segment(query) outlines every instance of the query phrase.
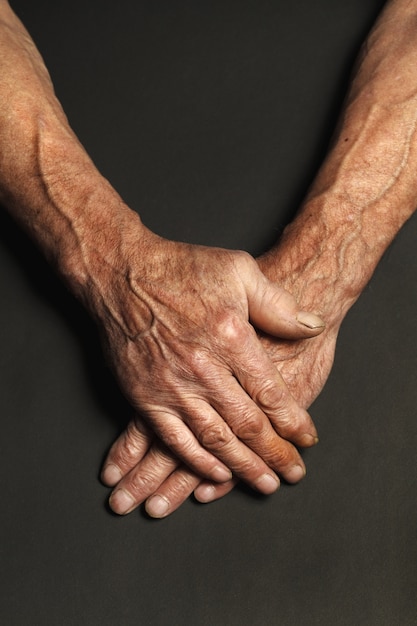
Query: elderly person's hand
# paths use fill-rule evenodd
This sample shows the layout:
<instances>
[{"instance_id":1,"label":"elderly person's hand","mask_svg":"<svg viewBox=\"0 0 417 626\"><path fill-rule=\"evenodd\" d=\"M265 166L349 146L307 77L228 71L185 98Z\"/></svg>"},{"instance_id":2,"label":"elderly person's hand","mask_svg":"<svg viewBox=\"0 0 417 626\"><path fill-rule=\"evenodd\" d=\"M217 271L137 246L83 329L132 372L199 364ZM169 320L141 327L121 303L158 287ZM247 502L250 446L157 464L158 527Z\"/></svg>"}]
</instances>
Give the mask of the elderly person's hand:
<instances>
[{"instance_id":1,"label":"elderly person's hand","mask_svg":"<svg viewBox=\"0 0 417 626\"><path fill-rule=\"evenodd\" d=\"M2 148L0 158L0 202L28 232L77 298L81 300L98 323L109 358L121 386L136 411L144 415L163 443L193 470L210 480L227 481L234 474L263 493L272 493L279 485L276 471L296 482L304 473L304 466L296 450L285 438L291 437L296 444L313 444L317 433L307 413L297 405L257 338L252 324L269 333L291 338L315 335L323 330L321 320L300 310L289 295L266 279L249 255L170 242L151 233L101 176L75 136L54 93L47 70L30 37L5 0L0 0L0 134Z\"/></svg>"},{"instance_id":2,"label":"elderly person's hand","mask_svg":"<svg viewBox=\"0 0 417 626\"><path fill-rule=\"evenodd\" d=\"M415 211L417 204L417 124L417 49L416 40L417 0L390 0L387 4L362 50L340 122L330 151L297 218L286 230L278 246L260 261L261 267L268 277L290 291L304 309L316 311L326 321L326 330L321 336L291 344L270 335L262 337L262 345L277 366L294 397L301 406L308 406L321 390L331 368L337 332L346 313L365 287L381 257L403 224ZM200 478L184 467L176 470L178 461L155 444L148 450L149 440L143 432L137 451L124 454L123 447L127 441L119 441L111 452L113 461L123 460L123 478L118 488L134 489L136 503L154 494L147 502L147 510L153 516L164 516L174 510L194 488L197 499L208 501L226 493L234 484L233 480L220 485L203 483L197 487Z\"/></svg>"},{"instance_id":3,"label":"elderly person's hand","mask_svg":"<svg viewBox=\"0 0 417 626\"><path fill-rule=\"evenodd\" d=\"M102 285L99 317L110 357L123 390L138 414L112 450L102 475L108 485L119 481L128 467L130 452L141 448L143 416L165 446L199 475L223 482L235 475L263 493L272 493L280 484L275 472L294 483L303 477L305 470L301 457L290 441L299 446L309 446L315 443L317 434L308 414L295 402L274 365L261 345L252 324L263 331L289 340L314 336L323 331L323 323L316 315L301 311L290 294L265 278L252 258L244 253L168 242L151 234L137 236L133 224L123 239L122 256L113 261L113 268L124 268L119 273L104 266L104 275L98 282ZM119 513L127 512L137 504L137 488L133 482L124 481L112 499L112 507Z\"/></svg>"},{"instance_id":4,"label":"elderly person's hand","mask_svg":"<svg viewBox=\"0 0 417 626\"><path fill-rule=\"evenodd\" d=\"M107 485L116 486L110 498L110 504L114 511L119 513L128 512L147 499L146 509L152 517L163 517L175 511L193 491L200 502L210 502L228 493L237 482L237 475L232 480L219 484L212 482L202 481L200 476L178 462L178 458L156 439L144 423L137 418L113 445L106 460L103 476L103 480ZM341 320L337 316L331 319L331 323L318 337L291 342L263 333L259 338L266 353L282 376L293 396L301 406L307 408L320 392L329 374L333 360L336 337ZM282 275L276 265L274 255L268 255L258 261L264 273L276 279L278 274ZM326 295L315 291L314 282L306 282L309 300L315 294L320 304L331 304ZM130 499L130 507L124 512L118 504L125 496ZM112 474L105 469L109 467L119 468ZM293 274L294 286L299 284ZM305 275L299 283L304 284ZM285 473L280 472L281 476L285 477Z\"/></svg>"}]
</instances>

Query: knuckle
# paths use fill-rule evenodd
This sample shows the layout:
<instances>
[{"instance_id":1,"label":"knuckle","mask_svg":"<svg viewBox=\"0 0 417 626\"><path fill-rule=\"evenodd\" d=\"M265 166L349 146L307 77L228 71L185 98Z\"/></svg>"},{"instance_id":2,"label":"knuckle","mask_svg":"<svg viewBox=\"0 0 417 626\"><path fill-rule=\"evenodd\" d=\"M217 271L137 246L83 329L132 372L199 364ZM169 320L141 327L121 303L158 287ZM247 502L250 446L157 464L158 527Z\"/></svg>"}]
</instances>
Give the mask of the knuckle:
<instances>
[{"instance_id":1,"label":"knuckle","mask_svg":"<svg viewBox=\"0 0 417 626\"><path fill-rule=\"evenodd\" d=\"M296 312L297 305L294 296L283 288L276 286L273 293L270 294L270 302L272 306L278 310L282 309Z\"/></svg>"},{"instance_id":2,"label":"knuckle","mask_svg":"<svg viewBox=\"0 0 417 626\"><path fill-rule=\"evenodd\" d=\"M274 469L279 472L283 470L294 463L294 459L295 449L289 444L285 445L281 444L280 446L275 447L274 451L269 460L268 458L268 464Z\"/></svg>"},{"instance_id":3,"label":"knuckle","mask_svg":"<svg viewBox=\"0 0 417 626\"><path fill-rule=\"evenodd\" d=\"M199 441L204 448L215 451L219 451L229 444L233 438L233 433L224 421L218 423L211 423L203 426L199 434Z\"/></svg>"},{"instance_id":4,"label":"knuckle","mask_svg":"<svg viewBox=\"0 0 417 626\"><path fill-rule=\"evenodd\" d=\"M130 422L127 427L117 451L117 455L123 463L128 463L137 460L139 456L142 457L144 449L145 440L147 436L136 428L134 422Z\"/></svg>"},{"instance_id":5,"label":"knuckle","mask_svg":"<svg viewBox=\"0 0 417 626\"><path fill-rule=\"evenodd\" d=\"M208 353L207 349L203 348L199 346L193 346L189 351L187 357L188 365L190 370L194 375L201 376L205 374L210 363L210 356Z\"/></svg>"},{"instance_id":6,"label":"knuckle","mask_svg":"<svg viewBox=\"0 0 417 626\"><path fill-rule=\"evenodd\" d=\"M146 498L148 493L153 489L155 483L156 477L155 473L148 470L146 473L136 473L130 478L129 482L126 486L129 492L134 496L136 500Z\"/></svg>"},{"instance_id":7,"label":"knuckle","mask_svg":"<svg viewBox=\"0 0 417 626\"><path fill-rule=\"evenodd\" d=\"M254 399L259 408L265 412L270 412L276 409L287 410L290 397L289 392L281 385L277 384L277 382L268 378L260 384L258 390L256 391Z\"/></svg>"},{"instance_id":8,"label":"knuckle","mask_svg":"<svg viewBox=\"0 0 417 626\"><path fill-rule=\"evenodd\" d=\"M168 425L164 427L164 431L161 436L166 446L171 449L182 452L186 449L190 447L190 435L187 431L185 427Z\"/></svg>"},{"instance_id":9,"label":"knuckle","mask_svg":"<svg viewBox=\"0 0 417 626\"><path fill-rule=\"evenodd\" d=\"M244 412L234 427L234 432L239 439L246 442L254 441L255 440L262 436L264 430L265 424L262 418L247 411L246 414Z\"/></svg>"},{"instance_id":10,"label":"knuckle","mask_svg":"<svg viewBox=\"0 0 417 626\"><path fill-rule=\"evenodd\" d=\"M283 433L287 439L295 439L299 435L304 434L304 430L300 421L295 417L291 419L286 420L282 427Z\"/></svg>"},{"instance_id":11,"label":"knuckle","mask_svg":"<svg viewBox=\"0 0 417 626\"><path fill-rule=\"evenodd\" d=\"M257 270L257 265L254 259L247 251L241 250L235 250L234 253L234 259L235 265L244 271L251 270L255 267Z\"/></svg>"},{"instance_id":12,"label":"knuckle","mask_svg":"<svg viewBox=\"0 0 417 626\"><path fill-rule=\"evenodd\" d=\"M239 462L235 465L233 469L235 474L244 479L251 481L255 479L264 469L263 465L258 462L250 455L246 455L239 458Z\"/></svg>"},{"instance_id":13,"label":"knuckle","mask_svg":"<svg viewBox=\"0 0 417 626\"><path fill-rule=\"evenodd\" d=\"M167 495L169 499L175 500L181 498L188 497L191 493L195 486L196 478L192 474L183 472L177 472L174 476L172 481L169 486L169 493L165 495Z\"/></svg>"},{"instance_id":14,"label":"knuckle","mask_svg":"<svg viewBox=\"0 0 417 626\"><path fill-rule=\"evenodd\" d=\"M273 417L273 422L276 429L281 435L288 439L291 439L304 432L305 428L305 421L300 416L300 410L293 404L287 403L278 407L275 411L271 411L271 420Z\"/></svg>"},{"instance_id":15,"label":"knuckle","mask_svg":"<svg viewBox=\"0 0 417 626\"><path fill-rule=\"evenodd\" d=\"M237 315L235 311L229 310L228 311L224 311L217 321L217 335L220 339L222 341L227 344L241 346L242 342L246 342L248 334L248 327L244 320Z\"/></svg>"},{"instance_id":16,"label":"knuckle","mask_svg":"<svg viewBox=\"0 0 417 626\"><path fill-rule=\"evenodd\" d=\"M151 451L149 457L152 462L147 464L146 467L142 466L132 473L129 477L128 486L128 490L136 497L146 498L162 482L176 467L178 463L168 451L164 451L162 446L156 446Z\"/></svg>"}]
</instances>

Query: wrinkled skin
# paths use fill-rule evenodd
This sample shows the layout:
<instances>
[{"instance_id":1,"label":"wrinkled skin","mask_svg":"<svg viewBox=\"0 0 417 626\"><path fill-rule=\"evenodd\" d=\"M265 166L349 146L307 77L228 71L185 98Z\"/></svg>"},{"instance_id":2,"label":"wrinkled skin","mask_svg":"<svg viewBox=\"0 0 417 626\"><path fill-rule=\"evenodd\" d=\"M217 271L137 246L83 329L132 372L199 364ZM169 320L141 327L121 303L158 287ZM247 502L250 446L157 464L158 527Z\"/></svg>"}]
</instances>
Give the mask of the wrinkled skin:
<instances>
[{"instance_id":1,"label":"wrinkled skin","mask_svg":"<svg viewBox=\"0 0 417 626\"><path fill-rule=\"evenodd\" d=\"M127 512L131 511L139 504L149 498L146 508L150 516L163 517L172 512L194 491L197 498L203 502L211 501L228 493L236 483L237 477L221 484L213 482L204 482L186 466L180 465L176 457L171 453L155 438L137 416L113 446L106 462L116 465L120 470L120 475L113 474L108 481L104 473L104 481L108 484L117 485L110 499L110 504L115 511L119 513L119 496L127 491L131 497L131 504ZM307 408L320 392L329 374L333 360L337 328L333 325L324 330L322 334L313 338L295 341L278 339L264 333L260 334L261 344L279 371L295 399L302 407ZM274 279L278 278L272 257L266 257L258 261L264 273Z\"/></svg>"}]
</instances>

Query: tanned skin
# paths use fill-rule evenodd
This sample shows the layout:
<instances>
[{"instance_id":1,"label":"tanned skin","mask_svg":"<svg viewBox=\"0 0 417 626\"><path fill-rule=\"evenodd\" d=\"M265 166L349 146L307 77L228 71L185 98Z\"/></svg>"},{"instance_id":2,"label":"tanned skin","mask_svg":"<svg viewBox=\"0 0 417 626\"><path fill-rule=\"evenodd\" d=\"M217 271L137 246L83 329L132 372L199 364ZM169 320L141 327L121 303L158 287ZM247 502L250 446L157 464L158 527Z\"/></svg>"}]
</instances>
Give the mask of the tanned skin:
<instances>
[{"instance_id":1,"label":"tanned skin","mask_svg":"<svg viewBox=\"0 0 417 626\"><path fill-rule=\"evenodd\" d=\"M291 292L303 308L317 312L326 323L325 331L314 339L286 343L274 337L262 335L260 339L267 353L276 365L294 397L303 407L308 408L323 388L332 367L337 336L345 315L363 291L383 254L403 225L414 213L417 201L417 0L394 0L388 2L363 46L355 66L350 87L329 152L297 216L271 251L257 261L266 276ZM225 495L234 487L235 480L220 485L202 480L161 450L155 441L148 450L149 442L143 434L137 458L129 454L126 439L123 435L110 452L108 461L122 467L123 477L117 487L132 494L136 504L147 499L146 508L151 516L163 517L175 510L193 491L199 501L208 502Z\"/></svg>"},{"instance_id":2,"label":"tanned skin","mask_svg":"<svg viewBox=\"0 0 417 626\"><path fill-rule=\"evenodd\" d=\"M322 332L324 324L316 314L303 311L290 294L264 276L253 258L246 253L183 244L166 240L149 231L97 170L70 127L54 91L48 72L31 38L6 1L0 0L0 202L31 236L76 297L80 299L97 322L109 360L122 389L138 414L129 426L124 441L130 453L137 453L143 417L167 448L203 478L225 482L235 475L266 495L279 487L279 475L294 483L302 478L306 471L296 446L312 446L317 440L317 432L306 410L295 401L278 371L261 344L253 327L286 339L310 338ZM114 466L103 471L106 482L117 482L123 469ZM120 512L128 510L121 491L112 506Z\"/></svg>"},{"instance_id":3,"label":"tanned skin","mask_svg":"<svg viewBox=\"0 0 417 626\"><path fill-rule=\"evenodd\" d=\"M417 1L395 0L389 1L362 49L332 147L296 219L287 228L275 247L256 263L248 254L169 242L150 232L101 176L74 135L55 96L48 73L28 34L5 1L0 0L0 134L3 142L0 158L0 201L30 234L67 284L96 319L117 378L137 414L112 448L103 469L103 482L114 487L110 502L114 512L127 513L146 500L148 514L162 518L176 509L192 492L204 503L226 494L239 478L264 493L271 493L279 487L279 476L296 483L306 472L296 447L316 444L318 434L305 410L319 394L331 369L338 330L347 312L362 292L386 248L414 211L417 200L417 140Z\"/></svg>"}]
</instances>

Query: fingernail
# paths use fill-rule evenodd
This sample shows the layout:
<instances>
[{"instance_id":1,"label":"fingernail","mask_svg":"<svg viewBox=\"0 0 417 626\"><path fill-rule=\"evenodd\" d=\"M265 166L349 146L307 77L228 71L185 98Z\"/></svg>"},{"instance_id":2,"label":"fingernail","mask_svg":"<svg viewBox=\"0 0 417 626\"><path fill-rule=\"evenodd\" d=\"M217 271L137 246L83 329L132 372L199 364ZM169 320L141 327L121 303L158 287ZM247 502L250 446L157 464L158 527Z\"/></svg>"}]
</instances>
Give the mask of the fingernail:
<instances>
[{"instance_id":1,"label":"fingernail","mask_svg":"<svg viewBox=\"0 0 417 626\"><path fill-rule=\"evenodd\" d=\"M194 495L197 500L202 503L207 503L212 501L215 495L215 488L211 485L201 485L194 491Z\"/></svg>"},{"instance_id":2,"label":"fingernail","mask_svg":"<svg viewBox=\"0 0 417 626\"><path fill-rule=\"evenodd\" d=\"M113 486L117 484L122 478L122 474L120 470L117 466L113 464L109 464L104 468L102 472L101 477L102 482L109 486Z\"/></svg>"},{"instance_id":3,"label":"fingernail","mask_svg":"<svg viewBox=\"0 0 417 626\"><path fill-rule=\"evenodd\" d=\"M299 465L295 465L297 466L294 466L289 470L285 472L285 479L290 483L294 483L298 482L303 478L305 477L306 473L306 472L305 468Z\"/></svg>"},{"instance_id":4,"label":"fingernail","mask_svg":"<svg viewBox=\"0 0 417 626\"><path fill-rule=\"evenodd\" d=\"M256 488L263 493L267 495L275 492L279 487L280 483L278 478L271 474L264 474L255 482Z\"/></svg>"},{"instance_id":5,"label":"fingernail","mask_svg":"<svg viewBox=\"0 0 417 626\"><path fill-rule=\"evenodd\" d=\"M305 433L300 439L298 444L302 447L311 447L318 444L319 442L319 438L308 433Z\"/></svg>"},{"instance_id":6,"label":"fingernail","mask_svg":"<svg viewBox=\"0 0 417 626\"><path fill-rule=\"evenodd\" d=\"M169 503L167 499L162 496L151 496L146 502L145 508L147 513L152 517L164 517L168 512L169 507Z\"/></svg>"},{"instance_id":7,"label":"fingernail","mask_svg":"<svg viewBox=\"0 0 417 626\"><path fill-rule=\"evenodd\" d=\"M220 482L224 482L228 481L232 479L232 474L230 470L221 466L216 466L212 471L212 476L213 480Z\"/></svg>"},{"instance_id":8,"label":"fingernail","mask_svg":"<svg viewBox=\"0 0 417 626\"><path fill-rule=\"evenodd\" d=\"M163 517L167 513L170 506L168 500L161 496L156 495L148 499L146 503L146 510L148 514L152 517L157 517L155 518Z\"/></svg>"},{"instance_id":9,"label":"fingernail","mask_svg":"<svg viewBox=\"0 0 417 626\"><path fill-rule=\"evenodd\" d=\"M314 330L312 329L324 328L325 324L323 320L318 316L310 312L300 311L297 316L297 321L308 328Z\"/></svg>"},{"instance_id":10,"label":"fingernail","mask_svg":"<svg viewBox=\"0 0 417 626\"><path fill-rule=\"evenodd\" d=\"M133 497L127 492L123 489L119 489L114 492L110 495L109 503L113 511L117 513L122 515L128 513L133 507L135 503Z\"/></svg>"}]
</instances>

